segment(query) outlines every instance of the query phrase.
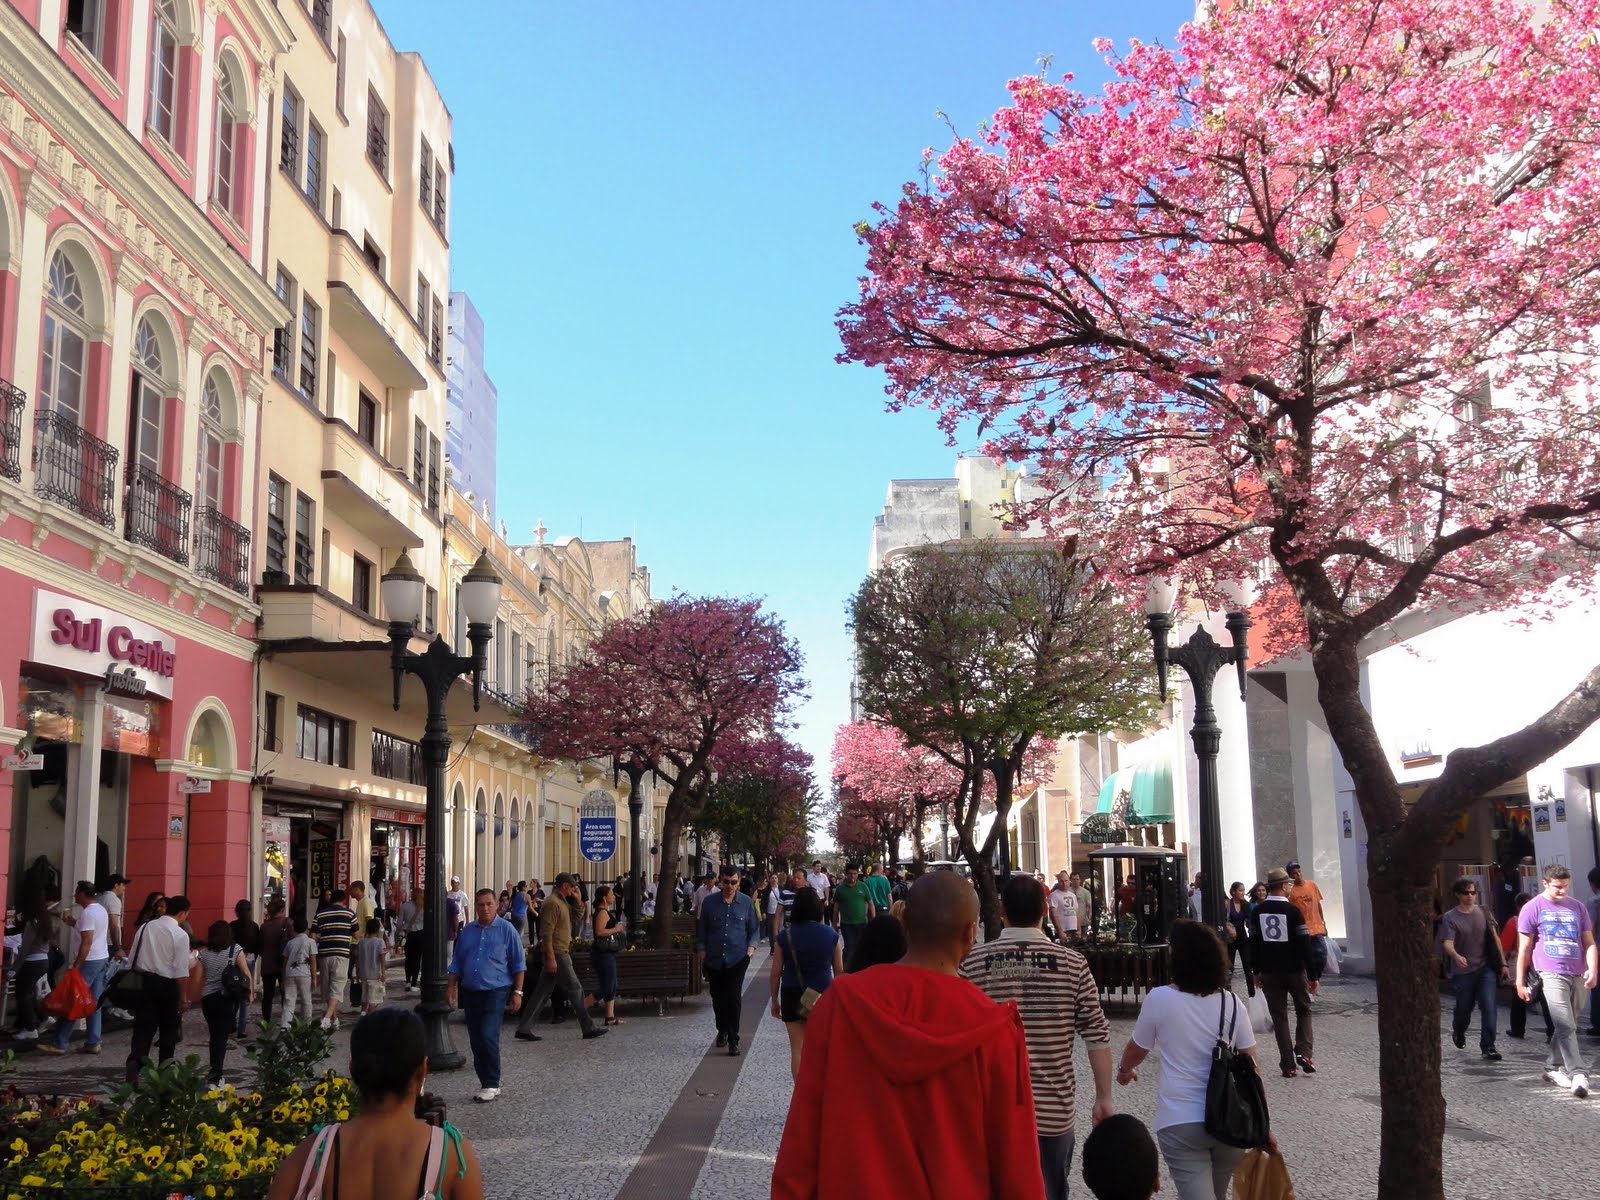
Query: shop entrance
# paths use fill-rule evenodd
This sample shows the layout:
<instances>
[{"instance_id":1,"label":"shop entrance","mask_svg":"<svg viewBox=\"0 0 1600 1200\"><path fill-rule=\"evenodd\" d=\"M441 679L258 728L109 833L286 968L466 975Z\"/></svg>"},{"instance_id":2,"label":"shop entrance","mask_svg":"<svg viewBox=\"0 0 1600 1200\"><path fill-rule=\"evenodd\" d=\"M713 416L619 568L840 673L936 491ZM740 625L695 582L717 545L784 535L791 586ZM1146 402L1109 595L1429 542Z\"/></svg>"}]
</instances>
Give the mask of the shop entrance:
<instances>
[{"instance_id":1,"label":"shop entrance","mask_svg":"<svg viewBox=\"0 0 1600 1200\"><path fill-rule=\"evenodd\" d=\"M261 912L273 899L283 899L290 914L301 913L310 924L316 912L320 897L334 888L336 844L342 836L342 817L331 810L268 803L263 808L264 873Z\"/></svg>"},{"instance_id":2,"label":"shop entrance","mask_svg":"<svg viewBox=\"0 0 1600 1200\"><path fill-rule=\"evenodd\" d=\"M374 808L371 825L371 849L367 879L370 895L379 907L389 913L395 912L420 882L423 873L420 858L424 842L424 813L400 809Z\"/></svg>"}]
</instances>

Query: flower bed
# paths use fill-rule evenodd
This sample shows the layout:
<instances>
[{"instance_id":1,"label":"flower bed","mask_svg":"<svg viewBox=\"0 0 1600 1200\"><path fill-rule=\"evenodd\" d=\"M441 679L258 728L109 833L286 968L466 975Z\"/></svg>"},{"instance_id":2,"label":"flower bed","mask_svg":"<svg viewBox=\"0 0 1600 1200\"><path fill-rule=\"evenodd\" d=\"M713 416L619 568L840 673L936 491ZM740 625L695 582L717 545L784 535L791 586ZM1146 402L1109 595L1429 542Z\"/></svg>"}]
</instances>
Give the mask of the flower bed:
<instances>
[{"instance_id":1,"label":"flower bed","mask_svg":"<svg viewBox=\"0 0 1600 1200\"><path fill-rule=\"evenodd\" d=\"M315 1127L350 1117L355 1097L349 1081L327 1071L318 1080L285 1078L285 1073L309 1074L304 1064L322 1061L331 1047L331 1038L309 1021L283 1034L266 1030L252 1055L257 1061L257 1091L211 1090L205 1083L205 1066L197 1056L144 1068L137 1082L118 1090L110 1100L0 1096L0 1118L13 1139L0 1149L0 1199L22 1200L93 1195L100 1200L165 1200L173 1195L206 1200L258 1200L266 1194L277 1167Z\"/></svg>"}]
</instances>

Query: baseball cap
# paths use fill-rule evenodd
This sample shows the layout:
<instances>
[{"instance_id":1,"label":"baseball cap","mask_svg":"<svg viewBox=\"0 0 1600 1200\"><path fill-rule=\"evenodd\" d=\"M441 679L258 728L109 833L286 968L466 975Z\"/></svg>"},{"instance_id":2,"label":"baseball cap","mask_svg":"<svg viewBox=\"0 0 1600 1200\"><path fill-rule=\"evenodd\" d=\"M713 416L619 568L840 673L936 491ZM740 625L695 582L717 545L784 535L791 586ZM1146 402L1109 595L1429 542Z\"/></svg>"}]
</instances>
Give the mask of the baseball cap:
<instances>
[{"instance_id":1,"label":"baseball cap","mask_svg":"<svg viewBox=\"0 0 1600 1200\"><path fill-rule=\"evenodd\" d=\"M1298 860L1291 860L1286 863L1285 870L1290 871L1300 868L1301 864Z\"/></svg>"},{"instance_id":2,"label":"baseball cap","mask_svg":"<svg viewBox=\"0 0 1600 1200\"><path fill-rule=\"evenodd\" d=\"M460 884L462 878L458 875L452 875L450 879L451 884Z\"/></svg>"}]
</instances>

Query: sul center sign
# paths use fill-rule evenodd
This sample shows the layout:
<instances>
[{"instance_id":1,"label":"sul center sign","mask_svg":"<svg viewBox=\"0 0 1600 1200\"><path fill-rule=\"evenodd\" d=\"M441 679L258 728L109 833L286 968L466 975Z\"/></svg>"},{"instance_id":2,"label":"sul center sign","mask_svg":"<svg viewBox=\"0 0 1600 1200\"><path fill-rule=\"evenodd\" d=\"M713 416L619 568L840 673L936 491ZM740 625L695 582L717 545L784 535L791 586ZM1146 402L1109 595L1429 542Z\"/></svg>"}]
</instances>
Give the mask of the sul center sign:
<instances>
[{"instance_id":1,"label":"sul center sign","mask_svg":"<svg viewBox=\"0 0 1600 1200\"><path fill-rule=\"evenodd\" d=\"M587 862L605 862L615 855L617 841L617 812L615 799L610 792L602 789L593 789L585 793L580 808L578 834L581 854Z\"/></svg>"},{"instance_id":2,"label":"sul center sign","mask_svg":"<svg viewBox=\"0 0 1600 1200\"><path fill-rule=\"evenodd\" d=\"M70 596L40 589L35 591L29 655L31 661L80 674L104 677L106 689L132 695L150 694L170 700L178 655L173 635L141 621Z\"/></svg>"}]
</instances>

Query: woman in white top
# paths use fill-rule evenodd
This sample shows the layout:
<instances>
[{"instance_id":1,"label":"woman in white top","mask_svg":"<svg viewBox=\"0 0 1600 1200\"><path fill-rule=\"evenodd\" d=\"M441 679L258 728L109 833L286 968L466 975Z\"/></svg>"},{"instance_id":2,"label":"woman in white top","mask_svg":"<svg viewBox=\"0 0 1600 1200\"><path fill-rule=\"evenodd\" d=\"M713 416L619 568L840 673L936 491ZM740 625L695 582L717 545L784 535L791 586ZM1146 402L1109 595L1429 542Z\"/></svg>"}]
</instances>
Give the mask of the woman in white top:
<instances>
[{"instance_id":1,"label":"woman in white top","mask_svg":"<svg viewBox=\"0 0 1600 1200\"><path fill-rule=\"evenodd\" d=\"M1169 931L1172 985L1155 988L1146 998L1118 1066L1117 1083L1125 1086L1137 1079L1137 1069L1153 1048L1161 1049L1154 1131L1180 1200L1226 1200L1233 1172L1246 1151L1226 1145L1207 1134L1204 1125L1207 1085L1221 1017L1222 1039L1255 1060L1255 1038L1244 1003L1227 988L1231 974L1225 948L1216 932L1196 921L1177 920Z\"/></svg>"}]
</instances>

